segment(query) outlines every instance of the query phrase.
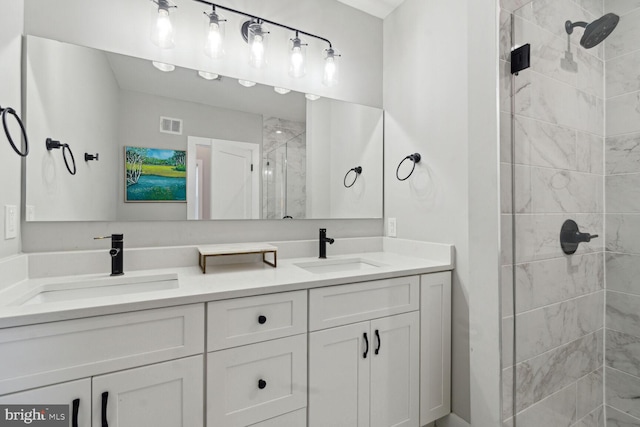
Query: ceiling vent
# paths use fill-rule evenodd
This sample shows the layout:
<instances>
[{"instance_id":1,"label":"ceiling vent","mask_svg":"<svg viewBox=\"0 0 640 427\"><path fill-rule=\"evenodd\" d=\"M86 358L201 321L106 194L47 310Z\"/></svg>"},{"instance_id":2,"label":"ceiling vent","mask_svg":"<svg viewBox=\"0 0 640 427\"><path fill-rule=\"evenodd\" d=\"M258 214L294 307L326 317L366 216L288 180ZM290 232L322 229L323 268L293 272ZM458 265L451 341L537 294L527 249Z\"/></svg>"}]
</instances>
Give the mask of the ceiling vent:
<instances>
[{"instance_id":1,"label":"ceiling vent","mask_svg":"<svg viewBox=\"0 0 640 427\"><path fill-rule=\"evenodd\" d=\"M180 119L165 117L160 117L160 132L165 133L177 135L182 135L182 120Z\"/></svg>"}]
</instances>

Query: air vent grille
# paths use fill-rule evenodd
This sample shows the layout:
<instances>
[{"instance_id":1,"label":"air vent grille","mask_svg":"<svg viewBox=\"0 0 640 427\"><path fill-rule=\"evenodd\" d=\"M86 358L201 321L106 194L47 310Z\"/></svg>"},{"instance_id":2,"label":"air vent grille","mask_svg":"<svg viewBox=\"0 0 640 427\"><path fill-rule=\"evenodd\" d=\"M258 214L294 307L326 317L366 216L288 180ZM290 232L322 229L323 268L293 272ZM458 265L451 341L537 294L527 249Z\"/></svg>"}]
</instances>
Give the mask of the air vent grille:
<instances>
[{"instance_id":1,"label":"air vent grille","mask_svg":"<svg viewBox=\"0 0 640 427\"><path fill-rule=\"evenodd\" d=\"M182 135L182 120L174 118L166 117L160 117L160 132L178 135Z\"/></svg>"}]
</instances>

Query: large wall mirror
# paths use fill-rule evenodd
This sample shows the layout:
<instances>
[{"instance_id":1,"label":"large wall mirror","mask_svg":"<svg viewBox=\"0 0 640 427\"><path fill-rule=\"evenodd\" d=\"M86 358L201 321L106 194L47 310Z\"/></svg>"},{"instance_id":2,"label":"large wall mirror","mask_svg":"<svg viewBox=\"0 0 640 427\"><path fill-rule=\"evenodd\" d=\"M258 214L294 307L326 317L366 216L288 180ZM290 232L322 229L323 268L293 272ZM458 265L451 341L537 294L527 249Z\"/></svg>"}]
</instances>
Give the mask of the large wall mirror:
<instances>
[{"instance_id":1,"label":"large wall mirror","mask_svg":"<svg viewBox=\"0 0 640 427\"><path fill-rule=\"evenodd\" d=\"M26 221L123 221L209 219L271 219L382 218L383 113L380 109L324 98L310 100L299 92L277 93L273 87L261 85L245 87L232 77L209 75L178 67L169 72L162 72L147 60L31 36L25 36L24 111L32 148L26 164ZM63 154L72 167L69 150L45 148L47 138L68 145L75 159L76 175L68 173Z\"/></svg>"}]
</instances>

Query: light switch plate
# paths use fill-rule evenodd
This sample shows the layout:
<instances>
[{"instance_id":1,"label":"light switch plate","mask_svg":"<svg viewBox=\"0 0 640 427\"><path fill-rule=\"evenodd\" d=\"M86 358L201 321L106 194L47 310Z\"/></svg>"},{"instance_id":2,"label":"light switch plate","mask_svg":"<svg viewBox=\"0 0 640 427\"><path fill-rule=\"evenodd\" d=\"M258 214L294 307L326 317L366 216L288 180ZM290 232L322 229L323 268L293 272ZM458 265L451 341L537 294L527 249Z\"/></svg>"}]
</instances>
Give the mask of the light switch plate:
<instances>
[{"instance_id":1,"label":"light switch plate","mask_svg":"<svg viewBox=\"0 0 640 427\"><path fill-rule=\"evenodd\" d=\"M18 219L18 211L16 205L5 205L5 240L13 239L17 237Z\"/></svg>"},{"instance_id":2,"label":"light switch plate","mask_svg":"<svg viewBox=\"0 0 640 427\"><path fill-rule=\"evenodd\" d=\"M388 218L387 233L388 237L396 237L397 233L396 228L396 218Z\"/></svg>"},{"instance_id":3,"label":"light switch plate","mask_svg":"<svg viewBox=\"0 0 640 427\"><path fill-rule=\"evenodd\" d=\"M26 205L26 221L35 221L35 206L33 205Z\"/></svg>"}]
</instances>

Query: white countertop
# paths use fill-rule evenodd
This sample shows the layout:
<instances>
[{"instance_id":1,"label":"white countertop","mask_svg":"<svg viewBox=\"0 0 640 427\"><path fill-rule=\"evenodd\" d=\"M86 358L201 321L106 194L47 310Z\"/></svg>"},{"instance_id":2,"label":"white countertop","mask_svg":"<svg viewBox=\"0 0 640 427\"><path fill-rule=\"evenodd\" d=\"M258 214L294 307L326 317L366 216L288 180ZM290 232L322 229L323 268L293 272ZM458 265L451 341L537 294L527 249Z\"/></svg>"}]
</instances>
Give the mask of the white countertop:
<instances>
[{"instance_id":1,"label":"white countertop","mask_svg":"<svg viewBox=\"0 0 640 427\"><path fill-rule=\"evenodd\" d=\"M127 272L125 276L134 277L171 273L178 274L179 288L154 291L26 305L11 305L12 302L46 284L85 279L108 278L107 273L27 279L6 288L0 292L0 328L4 328L62 320L187 304L264 294L306 289L343 284L444 271L453 269L453 257L434 259L407 255L405 250L391 252L368 252L329 256L330 260L351 259L360 259L377 263L378 267L368 269L326 273L312 273L295 264L317 261L317 257L279 259L277 269L262 263L215 265L207 267L207 274L203 274L199 266L142 270Z\"/></svg>"}]
</instances>

